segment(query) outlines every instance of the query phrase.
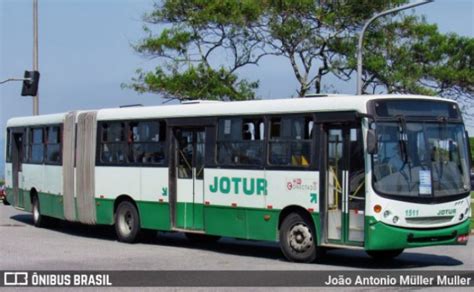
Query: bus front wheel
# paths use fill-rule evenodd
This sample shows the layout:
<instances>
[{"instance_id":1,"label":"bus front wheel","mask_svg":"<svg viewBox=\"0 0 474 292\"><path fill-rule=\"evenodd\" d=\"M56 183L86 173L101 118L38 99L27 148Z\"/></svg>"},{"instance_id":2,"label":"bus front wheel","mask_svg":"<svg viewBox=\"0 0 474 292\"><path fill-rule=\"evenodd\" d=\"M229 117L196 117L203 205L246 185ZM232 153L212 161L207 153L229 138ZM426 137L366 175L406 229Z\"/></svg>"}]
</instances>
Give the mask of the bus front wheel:
<instances>
[{"instance_id":1,"label":"bus front wheel","mask_svg":"<svg viewBox=\"0 0 474 292\"><path fill-rule=\"evenodd\" d=\"M391 260L396 257L400 255L404 250L405 249L396 249L394 250L370 250L366 251L369 256L378 261L386 261Z\"/></svg>"},{"instance_id":2,"label":"bus front wheel","mask_svg":"<svg viewBox=\"0 0 474 292\"><path fill-rule=\"evenodd\" d=\"M287 259L294 262L313 262L321 256L323 251L316 246L317 245L315 232L313 224L297 213L291 213L284 219L280 228L279 239L282 252Z\"/></svg>"},{"instance_id":3,"label":"bus front wheel","mask_svg":"<svg viewBox=\"0 0 474 292\"><path fill-rule=\"evenodd\" d=\"M119 241L129 243L137 242L136 241L141 230L140 225L140 221L137 209L131 202L127 201L122 201L118 206L115 215L115 228L117 236Z\"/></svg>"}]
</instances>

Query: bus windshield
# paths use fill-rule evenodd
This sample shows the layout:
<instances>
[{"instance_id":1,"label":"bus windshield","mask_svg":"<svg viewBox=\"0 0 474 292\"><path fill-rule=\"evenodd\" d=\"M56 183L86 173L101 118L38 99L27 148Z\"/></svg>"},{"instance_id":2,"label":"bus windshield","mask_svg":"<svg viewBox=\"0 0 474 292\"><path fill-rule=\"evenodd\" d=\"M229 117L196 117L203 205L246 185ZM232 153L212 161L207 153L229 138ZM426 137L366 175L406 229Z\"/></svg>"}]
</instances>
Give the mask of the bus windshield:
<instances>
[{"instance_id":1,"label":"bus windshield","mask_svg":"<svg viewBox=\"0 0 474 292\"><path fill-rule=\"evenodd\" d=\"M378 153L373 156L373 174L375 190L382 194L398 196L423 197L439 197L456 195L468 192L470 188L467 145L465 137L464 125L458 123L436 122L400 122L381 122L376 124L378 137Z\"/></svg>"}]
</instances>

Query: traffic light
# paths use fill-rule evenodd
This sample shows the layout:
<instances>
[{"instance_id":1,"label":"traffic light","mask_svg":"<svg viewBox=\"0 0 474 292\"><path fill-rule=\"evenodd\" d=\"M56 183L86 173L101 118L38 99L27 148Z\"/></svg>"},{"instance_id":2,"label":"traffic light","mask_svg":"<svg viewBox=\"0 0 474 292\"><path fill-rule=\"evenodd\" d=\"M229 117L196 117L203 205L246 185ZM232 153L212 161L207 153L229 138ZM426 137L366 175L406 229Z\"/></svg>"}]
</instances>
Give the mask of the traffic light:
<instances>
[{"instance_id":1,"label":"traffic light","mask_svg":"<svg viewBox=\"0 0 474 292\"><path fill-rule=\"evenodd\" d=\"M37 94L40 75L41 74L37 71L25 71L24 75L24 79L22 89L21 95L24 96L36 96Z\"/></svg>"}]
</instances>

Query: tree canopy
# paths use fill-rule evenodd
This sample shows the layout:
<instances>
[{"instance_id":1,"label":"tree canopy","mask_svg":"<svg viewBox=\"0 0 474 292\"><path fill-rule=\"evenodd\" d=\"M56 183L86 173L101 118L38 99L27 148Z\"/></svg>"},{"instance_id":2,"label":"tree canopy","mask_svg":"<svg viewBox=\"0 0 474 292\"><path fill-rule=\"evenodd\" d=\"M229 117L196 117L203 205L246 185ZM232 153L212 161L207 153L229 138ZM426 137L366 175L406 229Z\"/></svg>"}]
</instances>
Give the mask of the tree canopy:
<instances>
[{"instance_id":1,"label":"tree canopy","mask_svg":"<svg viewBox=\"0 0 474 292\"><path fill-rule=\"evenodd\" d=\"M152 72L139 71L128 86L140 92L155 92L166 98L235 100L254 99L259 80L247 80L238 75L243 67L257 65L262 58L271 54L286 60L298 83L297 96L303 96L312 91L319 93L324 89L325 76L332 75L347 81L355 77L357 37L365 21L376 13L407 2L408 0L379 1L357 0L337 1L293 0L164 0L155 4L152 10L143 17L146 36L133 48L143 56L158 60L158 67ZM363 93L404 93L438 95L459 100L466 105L473 95L474 76L473 71L474 39L453 34L441 34L436 25L428 24L424 18L408 14L381 18L371 26L365 39L364 52Z\"/></svg>"}]
</instances>

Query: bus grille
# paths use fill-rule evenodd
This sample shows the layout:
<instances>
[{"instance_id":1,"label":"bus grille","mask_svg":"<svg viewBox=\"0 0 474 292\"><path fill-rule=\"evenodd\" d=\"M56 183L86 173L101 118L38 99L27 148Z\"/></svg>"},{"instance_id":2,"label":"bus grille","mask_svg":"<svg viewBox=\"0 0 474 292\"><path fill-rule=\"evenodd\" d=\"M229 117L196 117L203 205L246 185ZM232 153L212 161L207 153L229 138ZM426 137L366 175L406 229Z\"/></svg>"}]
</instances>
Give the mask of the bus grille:
<instances>
[{"instance_id":1,"label":"bus grille","mask_svg":"<svg viewBox=\"0 0 474 292\"><path fill-rule=\"evenodd\" d=\"M453 216L434 216L432 217L425 217L407 218L405 219L407 223L414 224L427 225L445 223L450 222L453 218Z\"/></svg>"},{"instance_id":2,"label":"bus grille","mask_svg":"<svg viewBox=\"0 0 474 292\"><path fill-rule=\"evenodd\" d=\"M457 234L456 230L455 232L454 230L451 234L447 235L434 236L424 237L414 237L414 235L413 234L409 234L407 240L410 243L423 243L436 242L452 240L456 238Z\"/></svg>"}]
</instances>

